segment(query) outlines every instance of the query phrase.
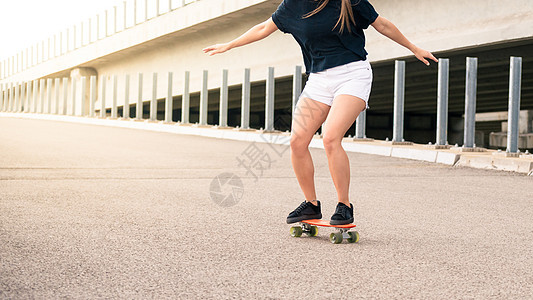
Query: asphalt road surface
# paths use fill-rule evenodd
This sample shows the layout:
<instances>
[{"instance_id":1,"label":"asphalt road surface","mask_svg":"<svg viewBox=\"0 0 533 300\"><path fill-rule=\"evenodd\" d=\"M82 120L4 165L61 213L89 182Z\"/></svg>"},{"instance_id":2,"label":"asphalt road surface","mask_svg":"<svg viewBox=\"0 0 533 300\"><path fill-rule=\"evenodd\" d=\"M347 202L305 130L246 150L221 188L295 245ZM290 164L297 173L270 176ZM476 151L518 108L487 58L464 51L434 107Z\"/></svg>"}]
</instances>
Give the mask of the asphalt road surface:
<instances>
[{"instance_id":1,"label":"asphalt road surface","mask_svg":"<svg viewBox=\"0 0 533 300\"><path fill-rule=\"evenodd\" d=\"M250 299L397 298L434 299L469 298L524 299L533 296L533 177L503 172L451 167L415 161L351 153L351 200L356 206L355 221L361 239L359 243L334 245L329 242L330 228L321 228L317 237L291 238L285 218L303 199L291 167L289 152L280 146L98 126L8 118L0 118L0 298L26 299L77 298L197 298L206 299L246 298ZM335 208L336 196L323 150L311 149L315 164L318 197L322 201L324 218L328 220ZM233 176L231 181L217 181L217 176L224 173Z\"/></svg>"}]
</instances>

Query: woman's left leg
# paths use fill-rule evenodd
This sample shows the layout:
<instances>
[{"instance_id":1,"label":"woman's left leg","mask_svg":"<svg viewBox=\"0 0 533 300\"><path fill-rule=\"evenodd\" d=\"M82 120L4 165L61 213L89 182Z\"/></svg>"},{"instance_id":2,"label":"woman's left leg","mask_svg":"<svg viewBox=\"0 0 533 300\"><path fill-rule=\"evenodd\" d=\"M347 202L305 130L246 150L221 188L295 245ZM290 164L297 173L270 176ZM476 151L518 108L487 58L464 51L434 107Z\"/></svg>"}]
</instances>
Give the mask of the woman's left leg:
<instances>
[{"instance_id":1,"label":"woman's left leg","mask_svg":"<svg viewBox=\"0 0 533 300\"><path fill-rule=\"evenodd\" d=\"M341 145L342 140L345 134L354 122L358 116L366 107L366 102L358 97L347 95L339 95L334 100L325 123L323 138L323 142L327 156L329 168L337 193L338 201L350 207L349 197L350 167L348 157Z\"/></svg>"}]
</instances>

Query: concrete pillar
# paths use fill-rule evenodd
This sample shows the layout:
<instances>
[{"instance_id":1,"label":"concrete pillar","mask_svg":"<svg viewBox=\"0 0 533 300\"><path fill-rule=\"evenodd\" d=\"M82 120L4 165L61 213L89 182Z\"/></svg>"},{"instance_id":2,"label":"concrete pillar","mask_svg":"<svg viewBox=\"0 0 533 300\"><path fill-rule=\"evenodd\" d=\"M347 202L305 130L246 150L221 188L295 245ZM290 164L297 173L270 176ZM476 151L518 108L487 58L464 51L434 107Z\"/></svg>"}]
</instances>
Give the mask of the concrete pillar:
<instances>
[{"instance_id":1,"label":"concrete pillar","mask_svg":"<svg viewBox=\"0 0 533 300\"><path fill-rule=\"evenodd\" d=\"M26 95L25 100L24 111L25 113L29 113L30 111L30 105L32 93L32 81L28 81L26 84Z\"/></svg>"},{"instance_id":2,"label":"concrete pillar","mask_svg":"<svg viewBox=\"0 0 533 300\"><path fill-rule=\"evenodd\" d=\"M242 88L242 93L241 116L241 128L244 129L249 129L250 113L250 99L251 87L250 74L250 70L251 69L247 68L244 71L244 78Z\"/></svg>"},{"instance_id":3,"label":"concrete pillar","mask_svg":"<svg viewBox=\"0 0 533 300\"><path fill-rule=\"evenodd\" d=\"M95 117L95 105L97 97L97 76L93 75L91 76L90 77L90 96L89 113L89 117Z\"/></svg>"},{"instance_id":4,"label":"concrete pillar","mask_svg":"<svg viewBox=\"0 0 533 300\"><path fill-rule=\"evenodd\" d=\"M113 34L116 34L118 31L117 23L118 19L117 14L117 6L114 6L113 9L113 18L114 16L113 25L114 23L113 28Z\"/></svg>"},{"instance_id":5,"label":"concrete pillar","mask_svg":"<svg viewBox=\"0 0 533 300\"><path fill-rule=\"evenodd\" d=\"M512 153L517 153L518 151L519 123L519 119L521 91L522 65L522 57L510 57L510 70L509 93L508 127L507 146L507 152Z\"/></svg>"},{"instance_id":6,"label":"concrete pillar","mask_svg":"<svg viewBox=\"0 0 533 300\"><path fill-rule=\"evenodd\" d=\"M105 10L105 18L104 27L105 25L104 36L106 37L110 35L109 32L109 11L107 10Z\"/></svg>"},{"instance_id":7,"label":"concrete pillar","mask_svg":"<svg viewBox=\"0 0 533 300\"><path fill-rule=\"evenodd\" d=\"M34 80L33 83L33 100L31 108L32 113L36 113L37 112L39 91L39 82L38 80Z\"/></svg>"},{"instance_id":8,"label":"concrete pillar","mask_svg":"<svg viewBox=\"0 0 533 300\"><path fill-rule=\"evenodd\" d=\"M80 82L81 80L81 88L80 111L80 115L82 116L86 116L87 106L87 97L88 93L87 86L87 78L84 76L82 76Z\"/></svg>"},{"instance_id":9,"label":"concrete pillar","mask_svg":"<svg viewBox=\"0 0 533 300\"><path fill-rule=\"evenodd\" d=\"M50 60L52 56L51 53L51 38L48 38L48 48L47 53L48 51L47 56L47 60Z\"/></svg>"},{"instance_id":10,"label":"concrete pillar","mask_svg":"<svg viewBox=\"0 0 533 300\"><path fill-rule=\"evenodd\" d=\"M173 106L172 86L173 80L173 73L169 71L168 75L167 94L165 106L165 122L172 122Z\"/></svg>"},{"instance_id":11,"label":"concrete pillar","mask_svg":"<svg viewBox=\"0 0 533 300\"><path fill-rule=\"evenodd\" d=\"M150 120L152 121L156 121L157 119L157 73L154 73L153 75L152 88L152 96L150 104Z\"/></svg>"},{"instance_id":12,"label":"concrete pillar","mask_svg":"<svg viewBox=\"0 0 533 300\"><path fill-rule=\"evenodd\" d=\"M123 109L122 118L127 119L131 118L130 117L130 106L129 102L130 94L130 75L128 74L126 75L125 76L125 89L124 102Z\"/></svg>"},{"instance_id":13,"label":"concrete pillar","mask_svg":"<svg viewBox=\"0 0 533 300\"><path fill-rule=\"evenodd\" d=\"M74 115L85 115L81 112L87 112L90 108L90 103L86 100L90 98L90 93L89 89L85 88L86 89L77 89L75 95L75 99L76 103L72 104L75 109L73 112ZM91 68L76 68L71 71L70 76L71 80L76 82L77 86L82 87L85 83L85 87L89 86L89 81L91 76L96 76L98 75L95 69ZM81 82L84 81L84 83Z\"/></svg>"},{"instance_id":14,"label":"concrete pillar","mask_svg":"<svg viewBox=\"0 0 533 300\"><path fill-rule=\"evenodd\" d=\"M22 82L21 84L21 88L20 93L21 93L20 97L20 101L19 112L24 112L26 108L26 103L27 93L26 95L27 89L27 84L26 82Z\"/></svg>"},{"instance_id":15,"label":"concrete pillar","mask_svg":"<svg viewBox=\"0 0 533 300\"><path fill-rule=\"evenodd\" d=\"M71 83L71 115L74 116L76 115L76 106L77 108L76 102L78 101L77 92L77 80L76 80L72 78Z\"/></svg>"},{"instance_id":16,"label":"concrete pillar","mask_svg":"<svg viewBox=\"0 0 533 300\"><path fill-rule=\"evenodd\" d=\"M58 56L57 49L57 34L54 34L53 41L53 56L54 58Z\"/></svg>"},{"instance_id":17,"label":"concrete pillar","mask_svg":"<svg viewBox=\"0 0 533 300\"><path fill-rule=\"evenodd\" d=\"M66 31L66 49L65 53L68 53L70 50L70 28L67 28Z\"/></svg>"},{"instance_id":18,"label":"concrete pillar","mask_svg":"<svg viewBox=\"0 0 533 300\"><path fill-rule=\"evenodd\" d=\"M100 15L99 13L96 17L96 36L95 41L98 41L99 40L101 35L100 34Z\"/></svg>"},{"instance_id":19,"label":"concrete pillar","mask_svg":"<svg viewBox=\"0 0 533 300\"><path fill-rule=\"evenodd\" d=\"M61 82L60 78L56 78L54 83L55 91L55 101L54 114L59 114L60 100L60 86Z\"/></svg>"},{"instance_id":20,"label":"concrete pillar","mask_svg":"<svg viewBox=\"0 0 533 300\"><path fill-rule=\"evenodd\" d=\"M222 85L220 91L220 97L219 118L219 127L223 128L228 126L228 121L227 123L228 117L228 70L224 69L223 71L222 78Z\"/></svg>"},{"instance_id":21,"label":"concrete pillar","mask_svg":"<svg viewBox=\"0 0 533 300\"><path fill-rule=\"evenodd\" d=\"M393 138L393 142L403 142L404 122L404 112L405 90L405 61L400 61L396 60L395 63L395 70L394 93L394 109Z\"/></svg>"},{"instance_id":22,"label":"concrete pillar","mask_svg":"<svg viewBox=\"0 0 533 300\"><path fill-rule=\"evenodd\" d=\"M118 93L118 79L117 75L114 75L113 78L112 97L112 103L111 114L111 118L116 119L118 115L117 99Z\"/></svg>"},{"instance_id":23,"label":"concrete pillar","mask_svg":"<svg viewBox=\"0 0 533 300\"><path fill-rule=\"evenodd\" d=\"M47 80L47 106L46 113L51 114L52 112L52 88L53 90L52 83L52 79L50 78L48 79Z\"/></svg>"},{"instance_id":24,"label":"concrete pillar","mask_svg":"<svg viewBox=\"0 0 533 300\"><path fill-rule=\"evenodd\" d=\"M474 148L475 140L475 121L476 107L477 85L477 78L478 60L477 58L467 57L466 75L465 108L465 117L464 140L464 148Z\"/></svg>"},{"instance_id":25,"label":"concrete pillar","mask_svg":"<svg viewBox=\"0 0 533 300\"><path fill-rule=\"evenodd\" d=\"M274 68L269 66L268 70L268 74L266 82L265 117L265 131L274 131L274 103L275 85Z\"/></svg>"},{"instance_id":26,"label":"concrete pillar","mask_svg":"<svg viewBox=\"0 0 533 300\"><path fill-rule=\"evenodd\" d=\"M190 91L190 72L186 70L184 77L184 90L182 98L182 110L181 123L186 124L190 122L189 116L190 98L189 89Z\"/></svg>"},{"instance_id":27,"label":"concrete pillar","mask_svg":"<svg viewBox=\"0 0 533 300\"><path fill-rule=\"evenodd\" d=\"M123 1L123 28L124 30L127 29L127 1Z\"/></svg>"},{"instance_id":28,"label":"concrete pillar","mask_svg":"<svg viewBox=\"0 0 533 300\"><path fill-rule=\"evenodd\" d=\"M147 21L148 19L148 0L145 0L144 3L144 21Z\"/></svg>"},{"instance_id":29,"label":"concrete pillar","mask_svg":"<svg viewBox=\"0 0 533 300\"><path fill-rule=\"evenodd\" d=\"M160 0L155 0L156 8L156 16L157 18L160 14Z\"/></svg>"},{"instance_id":30,"label":"concrete pillar","mask_svg":"<svg viewBox=\"0 0 533 300\"><path fill-rule=\"evenodd\" d=\"M42 79L40 81L40 98L39 113L45 113L46 90L44 89L46 88L45 81L46 80Z\"/></svg>"},{"instance_id":31,"label":"concrete pillar","mask_svg":"<svg viewBox=\"0 0 533 300\"><path fill-rule=\"evenodd\" d=\"M137 6L138 8L137 1L139 0L134 0L133 5L134 5L133 10L133 26L137 25Z\"/></svg>"},{"instance_id":32,"label":"concrete pillar","mask_svg":"<svg viewBox=\"0 0 533 300\"><path fill-rule=\"evenodd\" d=\"M208 71L204 69L203 74L202 87L200 99L200 108L199 125L207 125L208 105Z\"/></svg>"},{"instance_id":33,"label":"concrete pillar","mask_svg":"<svg viewBox=\"0 0 533 300\"><path fill-rule=\"evenodd\" d=\"M62 95L63 97L63 101L61 113L63 115L67 115L68 99L68 78L63 78L62 87L63 85L63 91Z\"/></svg>"},{"instance_id":34,"label":"concrete pillar","mask_svg":"<svg viewBox=\"0 0 533 300\"><path fill-rule=\"evenodd\" d=\"M89 18L88 21L88 44L92 43L92 18Z\"/></svg>"},{"instance_id":35,"label":"concrete pillar","mask_svg":"<svg viewBox=\"0 0 533 300\"><path fill-rule=\"evenodd\" d=\"M138 92L137 96L136 113L136 119L138 120L142 120L143 116L143 104L142 100L143 94L143 74L141 73L139 73L138 78Z\"/></svg>"},{"instance_id":36,"label":"concrete pillar","mask_svg":"<svg viewBox=\"0 0 533 300\"><path fill-rule=\"evenodd\" d=\"M12 108L13 104L12 103L14 100L14 96L13 91L14 93L13 87L13 83L8 83L6 89L6 111L8 112L12 112Z\"/></svg>"},{"instance_id":37,"label":"concrete pillar","mask_svg":"<svg viewBox=\"0 0 533 300\"><path fill-rule=\"evenodd\" d=\"M83 20L80 24L80 47L83 47L84 45L84 24Z\"/></svg>"},{"instance_id":38,"label":"concrete pillar","mask_svg":"<svg viewBox=\"0 0 533 300\"><path fill-rule=\"evenodd\" d=\"M4 111L4 84L2 83L0 83L0 111Z\"/></svg>"},{"instance_id":39,"label":"concrete pillar","mask_svg":"<svg viewBox=\"0 0 533 300\"><path fill-rule=\"evenodd\" d=\"M59 47L58 56L60 56L64 53L63 50L63 32L60 32Z\"/></svg>"},{"instance_id":40,"label":"concrete pillar","mask_svg":"<svg viewBox=\"0 0 533 300\"><path fill-rule=\"evenodd\" d=\"M12 111L14 112L18 112L19 111L20 101L20 87L19 83L15 83L14 88L14 94L15 96L14 103Z\"/></svg>"},{"instance_id":41,"label":"concrete pillar","mask_svg":"<svg viewBox=\"0 0 533 300\"><path fill-rule=\"evenodd\" d=\"M100 80L101 82L101 89L100 108L100 118L105 118L106 116L106 86L107 80L106 76L102 76Z\"/></svg>"}]
</instances>

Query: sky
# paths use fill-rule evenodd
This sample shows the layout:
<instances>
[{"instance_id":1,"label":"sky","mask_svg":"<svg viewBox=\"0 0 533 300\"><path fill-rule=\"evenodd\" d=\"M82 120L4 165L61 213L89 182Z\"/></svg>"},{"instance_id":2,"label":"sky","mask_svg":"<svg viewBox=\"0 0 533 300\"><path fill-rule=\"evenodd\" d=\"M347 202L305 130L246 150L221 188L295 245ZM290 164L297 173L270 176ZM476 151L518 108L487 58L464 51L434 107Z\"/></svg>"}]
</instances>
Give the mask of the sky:
<instances>
[{"instance_id":1,"label":"sky","mask_svg":"<svg viewBox=\"0 0 533 300\"><path fill-rule=\"evenodd\" d=\"M121 6L124 0L0 0L0 61L21 51L66 29L84 21L115 6Z\"/></svg>"}]
</instances>

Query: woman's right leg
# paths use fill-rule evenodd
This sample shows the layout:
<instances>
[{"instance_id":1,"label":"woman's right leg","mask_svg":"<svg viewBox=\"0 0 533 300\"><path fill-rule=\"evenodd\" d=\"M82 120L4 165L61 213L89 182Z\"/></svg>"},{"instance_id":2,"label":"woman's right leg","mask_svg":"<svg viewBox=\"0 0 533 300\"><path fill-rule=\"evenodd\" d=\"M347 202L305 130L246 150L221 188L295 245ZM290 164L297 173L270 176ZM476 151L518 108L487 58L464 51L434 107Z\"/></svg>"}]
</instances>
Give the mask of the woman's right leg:
<instances>
[{"instance_id":1,"label":"woman's right leg","mask_svg":"<svg viewBox=\"0 0 533 300\"><path fill-rule=\"evenodd\" d=\"M298 101L294 114L292 122L292 129L290 145L291 147L291 159L294 171L300 186L307 201L316 205L316 199L317 199L314 180L314 167L311 155L309 151L308 147L314 135L324 122L330 109L329 105L307 98L303 98Z\"/></svg>"}]
</instances>

